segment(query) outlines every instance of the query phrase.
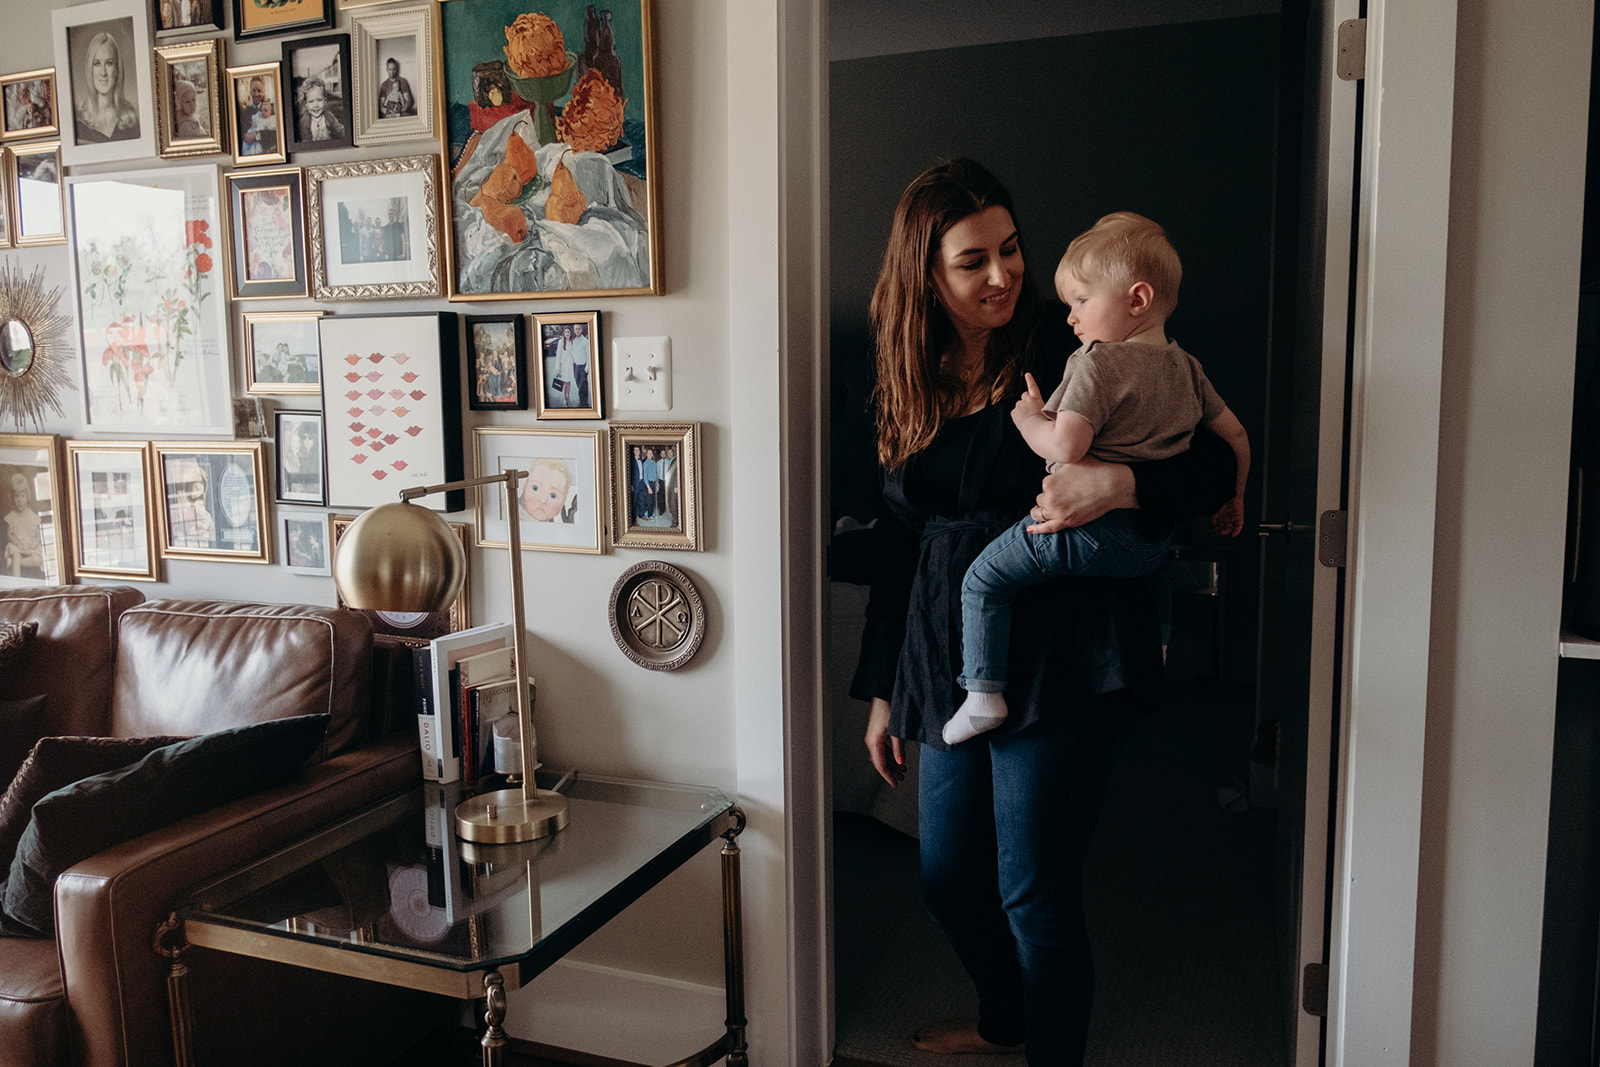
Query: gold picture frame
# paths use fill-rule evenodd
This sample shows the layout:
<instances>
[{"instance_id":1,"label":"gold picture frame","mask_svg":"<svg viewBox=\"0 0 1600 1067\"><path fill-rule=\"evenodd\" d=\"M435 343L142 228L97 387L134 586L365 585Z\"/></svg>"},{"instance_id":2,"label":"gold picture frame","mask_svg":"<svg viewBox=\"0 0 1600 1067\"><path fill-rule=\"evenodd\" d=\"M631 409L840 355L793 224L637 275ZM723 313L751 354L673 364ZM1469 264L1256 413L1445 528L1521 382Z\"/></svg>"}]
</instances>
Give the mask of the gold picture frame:
<instances>
[{"instance_id":1,"label":"gold picture frame","mask_svg":"<svg viewBox=\"0 0 1600 1067\"><path fill-rule=\"evenodd\" d=\"M165 159L218 155L223 152L224 125L220 103L223 87L221 76L220 44L216 38L155 47L157 128L160 156Z\"/></svg>"},{"instance_id":2,"label":"gold picture frame","mask_svg":"<svg viewBox=\"0 0 1600 1067\"><path fill-rule=\"evenodd\" d=\"M12 244L17 248L66 243L65 206L65 187L59 141L51 141L11 145L6 148L4 169L5 195L11 214L6 230Z\"/></svg>"},{"instance_id":3,"label":"gold picture frame","mask_svg":"<svg viewBox=\"0 0 1600 1067\"><path fill-rule=\"evenodd\" d=\"M247 312L242 313L242 349L247 393L261 395L321 395L320 333L318 323L324 313L317 310L301 311Z\"/></svg>"},{"instance_id":4,"label":"gold picture frame","mask_svg":"<svg viewBox=\"0 0 1600 1067\"><path fill-rule=\"evenodd\" d=\"M619 547L698 551L702 548L698 422L662 422L614 423L610 425L612 524L612 544Z\"/></svg>"},{"instance_id":5,"label":"gold picture frame","mask_svg":"<svg viewBox=\"0 0 1600 1067\"><path fill-rule=\"evenodd\" d=\"M55 68L50 67L0 76L0 141L8 142L39 137L59 137L60 130Z\"/></svg>"},{"instance_id":6,"label":"gold picture frame","mask_svg":"<svg viewBox=\"0 0 1600 1067\"><path fill-rule=\"evenodd\" d=\"M435 637L469 628L471 624L470 598L471 578L470 527L467 523L448 522L450 529L460 539L467 562L467 570L460 594L447 611L434 613L400 613L371 610L361 611L372 620L374 633L391 636L412 647L424 647ZM330 544L336 557L338 542L358 516L346 514L330 514L329 519ZM341 595L337 602L339 607L345 606Z\"/></svg>"},{"instance_id":7,"label":"gold picture frame","mask_svg":"<svg viewBox=\"0 0 1600 1067\"><path fill-rule=\"evenodd\" d=\"M601 356L600 311L571 313L533 314L532 344L535 357L530 366L530 376L536 417L541 420L603 419L603 360Z\"/></svg>"},{"instance_id":8,"label":"gold picture frame","mask_svg":"<svg viewBox=\"0 0 1600 1067\"><path fill-rule=\"evenodd\" d=\"M273 62L227 68L226 83L229 103L231 136L228 146L235 166L242 167L286 163L287 157L284 128L286 117L281 62Z\"/></svg>"},{"instance_id":9,"label":"gold picture frame","mask_svg":"<svg viewBox=\"0 0 1600 1067\"><path fill-rule=\"evenodd\" d=\"M439 251L438 187L439 159L433 154L304 167L309 259L314 300L324 301L433 297L442 296Z\"/></svg>"},{"instance_id":10,"label":"gold picture frame","mask_svg":"<svg viewBox=\"0 0 1600 1067\"><path fill-rule=\"evenodd\" d=\"M268 496L263 444L259 441L209 442L158 441L153 446L155 475L160 488L158 507L161 556L222 562L267 564L272 562L271 533L267 511Z\"/></svg>"},{"instance_id":11,"label":"gold picture frame","mask_svg":"<svg viewBox=\"0 0 1600 1067\"><path fill-rule=\"evenodd\" d=\"M149 441L86 441L68 440L66 446L73 570L76 576L132 581L161 581L161 558L156 551L156 514L153 485L153 454Z\"/></svg>"},{"instance_id":12,"label":"gold picture frame","mask_svg":"<svg viewBox=\"0 0 1600 1067\"><path fill-rule=\"evenodd\" d=\"M55 434L0 434L0 514L6 518L0 526L0 587L68 584L72 581L71 560L63 534L62 438Z\"/></svg>"}]
</instances>

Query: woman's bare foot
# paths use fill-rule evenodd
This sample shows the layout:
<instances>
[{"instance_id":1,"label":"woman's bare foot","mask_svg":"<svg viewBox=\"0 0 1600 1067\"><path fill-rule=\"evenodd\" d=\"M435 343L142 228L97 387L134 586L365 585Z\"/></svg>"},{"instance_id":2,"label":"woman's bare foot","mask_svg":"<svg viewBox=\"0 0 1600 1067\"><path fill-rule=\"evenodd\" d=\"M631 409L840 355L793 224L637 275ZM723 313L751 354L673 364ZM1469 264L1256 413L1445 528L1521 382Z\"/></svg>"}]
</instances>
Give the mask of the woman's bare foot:
<instances>
[{"instance_id":1,"label":"woman's bare foot","mask_svg":"<svg viewBox=\"0 0 1600 1067\"><path fill-rule=\"evenodd\" d=\"M913 1036L913 1046L919 1050L941 1054L999 1054L1023 1051L1023 1045L1003 1046L987 1041L978 1032L976 1019L943 1020L922 1026Z\"/></svg>"}]
</instances>

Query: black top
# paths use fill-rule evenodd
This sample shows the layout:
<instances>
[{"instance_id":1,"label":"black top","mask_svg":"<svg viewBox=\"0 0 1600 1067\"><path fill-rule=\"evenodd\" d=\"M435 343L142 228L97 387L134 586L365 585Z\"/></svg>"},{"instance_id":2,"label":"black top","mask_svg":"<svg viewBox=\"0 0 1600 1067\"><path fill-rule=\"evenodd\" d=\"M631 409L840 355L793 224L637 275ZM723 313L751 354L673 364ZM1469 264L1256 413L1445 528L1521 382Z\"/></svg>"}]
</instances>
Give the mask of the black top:
<instances>
[{"instance_id":1,"label":"black top","mask_svg":"<svg viewBox=\"0 0 1600 1067\"><path fill-rule=\"evenodd\" d=\"M1030 451L1009 415L1022 386L1020 379L1012 396L979 412L947 422L930 447L897 469L882 474L884 508L873 530L869 560L871 591L860 659L850 690L853 697L891 701L890 734L945 750L940 731L965 695L954 682L961 669L960 587L968 566L992 537L1027 513L1037 499L1045 463ZM1014 602L1007 699L1010 715L1000 732L1014 731L1081 698L1128 688L1142 703L1153 704L1161 670L1158 620L1147 586L1137 578L1059 578L1021 593ZM1158 533L1185 519L1213 512L1234 495L1234 459L1230 448L1213 434L1198 429L1189 451L1165 460L1134 465L1141 526ZM1030 369L1043 388L1054 387L1074 346L1058 306L1045 316Z\"/></svg>"}]
</instances>

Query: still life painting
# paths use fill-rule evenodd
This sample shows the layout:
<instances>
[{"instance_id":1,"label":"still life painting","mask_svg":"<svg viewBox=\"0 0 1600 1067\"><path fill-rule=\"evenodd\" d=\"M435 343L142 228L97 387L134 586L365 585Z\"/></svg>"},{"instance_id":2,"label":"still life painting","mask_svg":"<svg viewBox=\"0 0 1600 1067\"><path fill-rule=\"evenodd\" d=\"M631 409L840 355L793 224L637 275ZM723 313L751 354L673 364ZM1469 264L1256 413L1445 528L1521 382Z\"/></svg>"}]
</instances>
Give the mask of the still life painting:
<instances>
[{"instance_id":1,"label":"still life painting","mask_svg":"<svg viewBox=\"0 0 1600 1067\"><path fill-rule=\"evenodd\" d=\"M475 300L602 294L627 295L661 293L660 250L656 229L658 189L647 168L655 153L649 0L613 0L608 7L569 0L462 0L441 5L450 222L448 240L452 299Z\"/></svg>"},{"instance_id":2,"label":"still life painting","mask_svg":"<svg viewBox=\"0 0 1600 1067\"><path fill-rule=\"evenodd\" d=\"M95 432L174 433L232 436L230 361L227 351L228 316L225 301L216 168L196 166L104 176L68 176L78 321L81 333L88 424Z\"/></svg>"}]
</instances>

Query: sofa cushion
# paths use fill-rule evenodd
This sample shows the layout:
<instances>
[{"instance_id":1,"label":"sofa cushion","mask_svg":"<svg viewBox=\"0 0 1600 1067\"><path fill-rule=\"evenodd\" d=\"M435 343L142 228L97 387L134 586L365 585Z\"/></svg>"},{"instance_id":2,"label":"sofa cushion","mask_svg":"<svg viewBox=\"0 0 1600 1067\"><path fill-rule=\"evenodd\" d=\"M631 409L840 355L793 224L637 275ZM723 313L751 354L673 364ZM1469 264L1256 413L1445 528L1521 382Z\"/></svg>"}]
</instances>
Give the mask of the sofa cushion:
<instances>
[{"instance_id":1,"label":"sofa cushion","mask_svg":"<svg viewBox=\"0 0 1600 1067\"><path fill-rule=\"evenodd\" d=\"M24 670L0 669L0 700L11 700L43 694L51 695L44 726L30 741L45 735L109 735L114 667L118 643L118 620L127 608L144 600L143 593L131 587L78 585L0 589L0 621L37 622L38 632L26 649ZM132 733L191 733L196 731L152 729Z\"/></svg>"},{"instance_id":2,"label":"sofa cushion","mask_svg":"<svg viewBox=\"0 0 1600 1067\"><path fill-rule=\"evenodd\" d=\"M37 740L41 735L49 697L42 694L14 701L0 700L0 781L12 781Z\"/></svg>"},{"instance_id":3,"label":"sofa cushion","mask_svg":"<svg viewBox=\"0 0 1600 1067\"><path fill-rule=\"evenodd\" d=\"M0 1033L4 1033L5 1045L0 1054L0 1062L8 1064L53 1065L71 1063L68 1030L68 1015L62 972L55 943L52 939L29 938L0 939Z\"/></svg>"},{"instance_id":4,"label":"sofa cushion","mask_svg":"<svg viewBox=\"0 0 1600 1067\"><path fill-rule=\"evenodd\" d=\"M43 935L54 934L54 883L59 874L84 859L150 831L245 796L292 777L322 742L330 717L325 714L289 717L208 734L155 749L128 767L84 778L37 801L11 864L0 905L10 922Z\"/></svg>"},{"instance_id":5,"label":"sofa cushion","mask_svg":"<svg viewBox=\"0 0 1600 1067\"><path fill-rule=\"evenodd\" d=\"M154 750L186 739L172 735L142 738L42 737L35 743L0 799L0 863L8 867L31 817L34 805L46 795L82 779L127 766Z\"/></svg>"}]
</instances>

